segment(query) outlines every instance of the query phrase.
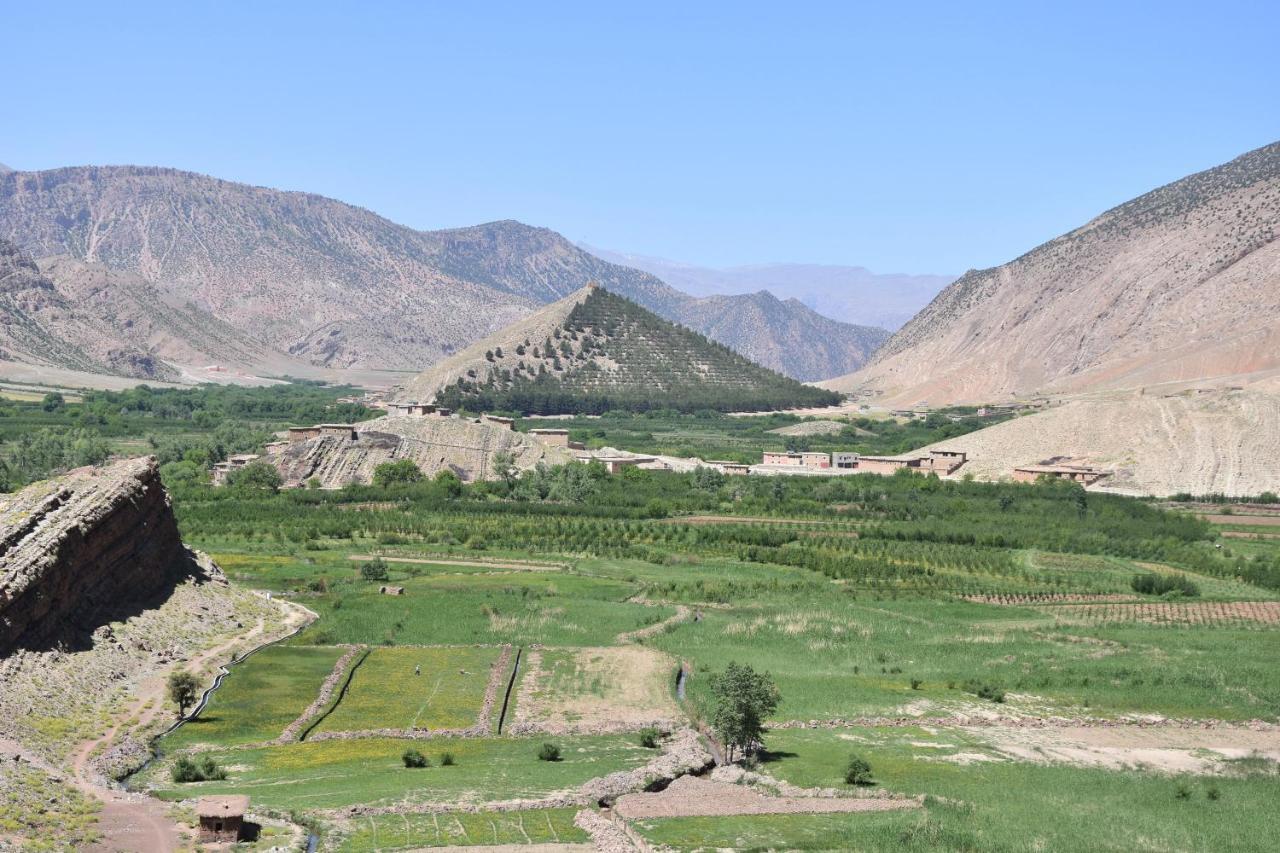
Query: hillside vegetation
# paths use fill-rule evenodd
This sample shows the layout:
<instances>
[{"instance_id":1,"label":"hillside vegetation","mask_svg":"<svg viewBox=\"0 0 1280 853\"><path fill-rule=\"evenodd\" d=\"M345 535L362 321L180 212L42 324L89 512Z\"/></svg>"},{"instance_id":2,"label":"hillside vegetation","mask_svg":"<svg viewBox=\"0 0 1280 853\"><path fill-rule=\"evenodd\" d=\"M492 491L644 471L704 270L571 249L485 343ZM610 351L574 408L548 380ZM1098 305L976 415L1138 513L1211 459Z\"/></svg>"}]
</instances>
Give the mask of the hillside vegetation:
<instances>
[{"instance_id":1,"label":"hillside vegetation","mask_svg":"<svg viewBox=\"0 0 1280 853\"><path fill-rule=\"evenodd\" d=\"M807 386L758 365L699 334L666 321L629 300L600 288L589 288L557 304L564 312L542 339L528 333L528 326L520 325L511 333L500 333L472 347L472 353L483 347L485 362L447 385L440 384L441 374L435 371L409 384L403 396L434 394L436 402L455 408L535 414L595 414L612 410L646 411L651 409L749 411L836 404L838 395Z\"/></svg>"}]
</instances>

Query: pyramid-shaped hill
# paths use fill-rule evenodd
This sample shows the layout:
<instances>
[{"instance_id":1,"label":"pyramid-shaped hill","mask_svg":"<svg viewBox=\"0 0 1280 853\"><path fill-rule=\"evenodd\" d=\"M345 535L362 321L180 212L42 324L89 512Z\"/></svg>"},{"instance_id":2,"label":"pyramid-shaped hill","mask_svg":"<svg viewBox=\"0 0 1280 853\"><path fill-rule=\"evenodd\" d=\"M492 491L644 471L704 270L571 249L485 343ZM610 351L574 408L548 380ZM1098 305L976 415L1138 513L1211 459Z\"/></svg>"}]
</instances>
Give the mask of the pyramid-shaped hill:
<instances>
[{"instance_id":1,"label":"pyramid-shaped hill","mask_svg":"<svg viewBox=\"0 0 1280 853\"><path fill-rule=\"evenodd\" d=\"M829 405L839 402L839 395L806 385L761 366L691 330L669 322L625 298L591 284L458 353L405 384L398 398L480 411L511 411L526 414L596 414L611 410L643 411L652 409L754 411Z\"/></svg>"}]
</instances>

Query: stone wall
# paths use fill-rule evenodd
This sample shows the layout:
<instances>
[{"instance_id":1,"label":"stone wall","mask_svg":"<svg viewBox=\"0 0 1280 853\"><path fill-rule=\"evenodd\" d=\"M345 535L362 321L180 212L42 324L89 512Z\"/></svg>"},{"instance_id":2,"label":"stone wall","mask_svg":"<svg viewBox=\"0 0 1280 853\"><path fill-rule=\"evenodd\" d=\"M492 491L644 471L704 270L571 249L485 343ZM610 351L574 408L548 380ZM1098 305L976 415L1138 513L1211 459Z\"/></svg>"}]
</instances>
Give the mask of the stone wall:
<instances>
[{"instance_id":1,"label":"stone wall","mask_svg":"<svg viewBox=\"0 0 1280 853\"><path fill-rule=\"evenodd\" d=\"M58 479L37 483L0 501L0 655L18 645L34 645L62 638L56 635L93 631L96 619L106 613L119 614L141 607L172 585L190 565L191 558L181 542L167 493L163 489L154 458L125 460L102 468L78 470Z\"/></svg>"}]
</instances>

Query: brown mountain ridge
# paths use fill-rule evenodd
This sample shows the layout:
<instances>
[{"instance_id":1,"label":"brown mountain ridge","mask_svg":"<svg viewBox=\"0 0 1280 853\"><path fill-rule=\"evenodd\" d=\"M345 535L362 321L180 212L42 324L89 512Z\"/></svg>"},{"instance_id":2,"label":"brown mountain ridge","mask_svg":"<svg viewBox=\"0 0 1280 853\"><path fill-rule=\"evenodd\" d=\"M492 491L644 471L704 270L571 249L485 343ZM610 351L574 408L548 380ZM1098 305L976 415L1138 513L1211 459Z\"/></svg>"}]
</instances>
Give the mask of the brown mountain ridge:
<instances>
[{"instance_id":1,"label":"brown mountain ridge","mask_svg":"<svg viewBox=\"0 0 1280 853\"><path fill-rule=\"evenodd\" d=\"M1044 393L1073 393L1209 380L1249 381L1280 369L1280 142L1160 188L1124 204L1002 266L966 273L888 341L864 370L823 384L836 390L868 389L905 404L979 402Z\"/></svg>"},{"instance_id":2,"label":"brown mountain ridge","mask_svg":"<svg viewBox=\"0 0 1280 853\"><path fill-rule=\"evenodd\" d=\"M644 306L800 379L816 379L856 369L885 337L881 330L830 321L800 304L768 298L730 297L708 303L673 289L654 276L593 257L551 230L509 221L430 232L401 226L366 210L316 195L255 187L178 170L110 165L0 174L0 233L34 257L62 256L132 274L169 296L206 312L274 349L322 366L419 370L593 281ZM816 329L823 337L822 347L809 346Z\"/></svg>"}]
</instances>

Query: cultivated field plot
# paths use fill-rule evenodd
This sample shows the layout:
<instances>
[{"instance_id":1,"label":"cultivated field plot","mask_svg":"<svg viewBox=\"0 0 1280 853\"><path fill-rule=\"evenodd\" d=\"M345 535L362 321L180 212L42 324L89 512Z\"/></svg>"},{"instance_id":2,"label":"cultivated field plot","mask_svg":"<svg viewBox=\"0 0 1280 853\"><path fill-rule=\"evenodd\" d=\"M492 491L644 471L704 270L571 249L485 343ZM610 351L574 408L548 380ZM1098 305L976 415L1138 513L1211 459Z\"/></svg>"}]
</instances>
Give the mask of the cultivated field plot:
<instances>
[{"instance_id":1,"label":"cultivated field plot","mask_svg":"<svg viewBox=\"0 0 1280 853\"><path fill-rule=\"evenodd\" d=\"M655 608L626 602L636 589L624 581L548 571L502 575L486 573L422 575L393 581L405 588L404 596L380 595L376 584L354 584L343 589L340 609L326 599L314 602L323 619L301 635L304 640L320 644L347 643L418 645L474 645L489 644L602 645L611 642L618 633L670 616L674 608Z\"/></svg>"},{"instance_id":2,"label":"cultivated field plot","mask_svg":"<svg viewBox=\"0 0 1280 853\"><path fill-rule=\"evenodd\" d=\"M1156 732L1133 726L1091 734L1101 739L1134 736L1132 760L1103 766L1021 759L998 751L985 730L922 727L857 728L823 731L774 731L762 769L779 779L804 787L842 787L842 774L851 754L869 762L877 789L914 796L932 795L924 810L893 815L850 815L842 822L815 816L804 819L809 832L845 832L836 845L794 843L788 833L799 830L780 821L766 847L872 850L917 849L1018 851L1025 850L1166 850L1175 851L1275 850L1280 836L1273 819L1273 804L1280 793L1280 777L1273 762L1244 759L1209 775L1136 769L1142 750L1166 735L1194 756L1197 743L1231 743L1235 734ZM684 836L711 846L752 824L731 825L728 818L675 825L658 822L648 837L689 849L676 832L701 827L705 834ZM1031 728L1017 735L1049 744L1048 736Z\"/></svg>"},{"instance_id":3,"label":"cultivated field plot","mask_svg":"<svg viewBox=\"0 0 1280 853\"><path fill-rule=\"evenodd\" d=\"M588 842L589 837L572 823L578 808L555 808L551 809L496 812L433 814L402 814L366 816L353 820L351 831L338 849L344 853L372 853L376 851L410 850L425 847L518 844L571 844Z\"/></svg>"},{"instance_id":4,"label":"cultivated field plot","mask_svg":"<svg viewBox=\"0 0 1280 853\"><path fill-rule=\"evenodd\" d=\"M312 735L335 732L358 732L388 729L403 730L462 730L484 721L479 719L494 665L502 654L499 648L395 647L374 649L353 674L347 691L330 714L317 726ZM497 679L503 680L506 673L496 673Z\"/></svg>"},{"instance_id":5,"label":"cultivated field plot","mask_svg":"<svg viewBox=\"0 0 1280 853\"><path fill-rule=\"evenodd\" d=\"M665 653L640 646L620 646L569 650L538 650L527 653L516 706L516 731L537 730L550 732L627 730L675 719L681 715L671 694L678 664Z\"/></svg>"},{"instance_id":6,"label":"cultivated field plot","mask_svg":"<svg viewBox=\"0 0 1280 853\"><path fill-rule=\"evenodd\" d=\"M631 825L646 841L665 850L688 851L725 851L809 850L820 851L855 850L861 851L898 849L902 847L901 839L928 818L915 809L866 813L738 815L731 816L651 818L636 820ZM924 849L949 849L944 846Z\"/></svg>"},{"instance_id":7,"label":"cultivated field plot","mask_svg":"<svg viewBox=\"0 0 1280 853\"><path fill-rule=\"evenodd\" d=\"M1280 602L1184 602L1156 601L1140 603L1075 604L1038 608L1041 612L1052 613L1059 621L1075 624L1094 624L1134 622L1162 625L1189 625L1245 627L1251 625L1280 625Z\"/></svg>"},{"instance_id":8,"label":"cultivated field plot","mask_svg":"<svg viewBox=\"0 0 1280 853\"><path fill-rule=\"evenodd\" d=\"M343 647L274 645L260 651L233 667L200 715L165 738L163 746L168 751L203 745L225 746L263 742L274 739L312 703L335 664L348 650Z\"/></svg>"},{"instance_id":9,"label":"cultivated field plot","mask_svg":"<svg viewBox=\"0 0 1280 853\"><path fill-rule=\"evenodd\" d=\"M1280 673L1272 663L1280 654L1280 632L1257 624L1186 625L1179 629L1133 620L1087 624L1054 620L1060 612L1074 608L1176 606L1171 602L1129 605L1059 605L1037 609L921 599L875 600L828 590L819 595L777 593L759 604L704 610L702 620L682 623L649 642L692 664L687 694L695 704L707 700L707 674L720 671L732 661L748 661L773 675L783 696L775 720L851 719L863 716L945 716L957 713L1034 713L1110 715L1144 713L1234 720L1275 717ZM1003 705L980 699L965 687L969 681L989 683L1010 693ZM1247 607L1257 604L1226 602L1212 607Z\"/></svg>"},{"instance_id":10,"label":"cultivated field plot","mask_svg":"<svg viewBox=\"0 0 1280 853\"><path fill-rule=\"evenodd\" d=\"M653 751L637 745L634 735L562 737L555 742L562 748L562 761L540 761L536 754L544 738L450 737L428 740L373 738L314 741L258 748L235 748L218 753L219 763L230 771L227 780L186 785L171 782L169 761L156 762L139 781L148 782L163 799L174 800L213 794L248 794L256 806L286 810L336 810L357 804L381 806L403 803L408 805L446 803L475 803L538 798L577 787L594 778L643 765L653 758ZM408 749L418 749L432 761L431 768L405 769L401 756ZM442 756L448 751L454 758L453 766L442 766Z\"/></svg>"}]
</instances>

